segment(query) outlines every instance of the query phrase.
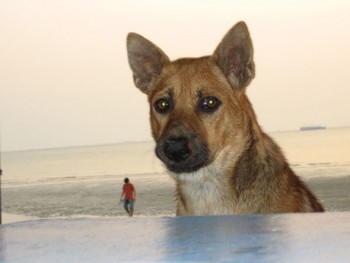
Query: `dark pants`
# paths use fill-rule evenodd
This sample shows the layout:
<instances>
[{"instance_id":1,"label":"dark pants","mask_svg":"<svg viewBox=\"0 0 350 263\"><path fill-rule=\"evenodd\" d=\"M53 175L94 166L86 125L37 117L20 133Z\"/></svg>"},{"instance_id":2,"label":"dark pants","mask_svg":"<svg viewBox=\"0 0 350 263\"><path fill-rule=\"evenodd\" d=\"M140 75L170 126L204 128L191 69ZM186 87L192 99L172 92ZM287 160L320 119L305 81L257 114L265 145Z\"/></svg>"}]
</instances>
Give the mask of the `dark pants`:
<instances>
[{"instance_id":1,"label":"dark pants","mask_svg":"<svg viewBox=\"0 0 350 263\"><path fill-rule=\"evenodd\" d=\"M127 212L132 211L133 211L134 203L134 201L132 200L124 199L124 208Z\"/></svg>"}]
</instances>

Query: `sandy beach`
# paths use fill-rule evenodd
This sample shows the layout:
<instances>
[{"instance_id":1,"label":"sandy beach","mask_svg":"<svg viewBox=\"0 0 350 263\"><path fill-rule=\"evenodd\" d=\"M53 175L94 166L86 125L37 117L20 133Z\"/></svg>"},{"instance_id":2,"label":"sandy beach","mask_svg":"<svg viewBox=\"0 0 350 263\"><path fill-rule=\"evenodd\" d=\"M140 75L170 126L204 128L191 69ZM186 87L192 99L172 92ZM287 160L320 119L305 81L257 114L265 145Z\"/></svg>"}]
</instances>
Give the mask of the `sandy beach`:
<instances>
[{"instance_id":1,"label":"sandy beach","mask_svg":"<svg viewBox=\"0 0 350 263\"><path fill-rule=\"evenodd\" d=\"M3 189L3 210L4 214L3 221L5 223L42 218L81 217L106 217L127 216L119 202L121 185L119 181L113 180L91 181L82 181L66 182L58 184L36 185L13 187L7 187ZM136 184L137 196L137 200L135 206L135 216L175 216L174 185L171 179L163 180L158 185L153 182L137 180ZM337 211L350 211L350 176L343 177L327 178L327 177L304 180L312 190L319 198L328 212Z\"/></svg>"},{"instance_id":2,"label":"sandy beach","mask_svg":"<svg viewBox=\"0 0 350 263\"><path fill-rule=\"evenodd\" d=\"M115 179L116 180L86 181L82 180L72 181L67 180L62 183L8 187L2 188L4 220L3 218L4 223L36 218L80 217L103 216L107 217L120 216L127 216L119 201L121 193L122 181ZM162 177L159 184L154 184L146 180L139 180L132 181L135 185L137 193L137 200L135 206L135 216L175 216L175 204L173 200L174 194L174 187L171 179L165 180ZM167 175L162 176L167 178Z\"/></svg>"}]
</instances>

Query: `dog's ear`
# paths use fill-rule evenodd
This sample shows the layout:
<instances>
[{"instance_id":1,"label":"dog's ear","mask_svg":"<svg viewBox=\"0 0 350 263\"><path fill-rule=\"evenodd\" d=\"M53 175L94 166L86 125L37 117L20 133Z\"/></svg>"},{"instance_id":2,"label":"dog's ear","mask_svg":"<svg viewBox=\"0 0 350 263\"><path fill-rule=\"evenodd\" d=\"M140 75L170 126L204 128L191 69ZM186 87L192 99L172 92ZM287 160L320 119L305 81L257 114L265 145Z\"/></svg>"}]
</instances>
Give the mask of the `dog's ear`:
<instances>
[{"instance_id":1,"label":"dog's ear","mask_svg":"<svg viewBox=\"0 0 350 263\"><path fill-rule=\"evenodd\" d=\"M135 84L141 91L147 94L149 93L150 85L152 80L161 74L163 66L169 63L169 59L168 58L163 51L151 42L143 37L135 33L129 33L127 37L127 48L129 63L132 70Z\"/></svg>"},{"instance_id":2,"label":"dog's ear","mask_svg":"<svg viewBox=\"0 0 350 263\"><path fill-rule=\"evenodd\" d=\"M253 58L253 47L252 43L247 26L244 22L239 22L227 33L221 42L216 49L214 53L213 58L219 66L227 78L232 87L236 89L243 90L246 88L255 75L255 68Z\"/></svg>"}]
</instances>

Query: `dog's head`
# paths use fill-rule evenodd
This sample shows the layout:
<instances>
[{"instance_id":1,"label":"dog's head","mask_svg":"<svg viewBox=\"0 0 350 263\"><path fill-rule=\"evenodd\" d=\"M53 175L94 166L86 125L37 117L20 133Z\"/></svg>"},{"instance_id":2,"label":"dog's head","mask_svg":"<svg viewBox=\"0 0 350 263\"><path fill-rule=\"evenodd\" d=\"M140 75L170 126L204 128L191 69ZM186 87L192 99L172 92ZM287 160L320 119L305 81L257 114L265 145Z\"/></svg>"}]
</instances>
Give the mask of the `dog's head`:
<instances>
[{"instance_id":1,"label":"dog's head","mask_svg":"<svg viewBox=\"0 0 350 263\"><path fill-rule=\"evenodd\" d=\"M157 144L156 149L156 154L166 165L169 170L178 173L192 172L208 165L220 157L224 163L228 155L237 154L244 144L244 128L247 122L242 105L250 104L244 94L246 88L255 75L253 56L253 48L247 27L244 22L240 22L229 31L220 43L212 56L197 58L184 58L171 62L165 53L155 45L138 34L130 33L127 39L127 44L129 63L133 72L135 85L143 92L149 96L152 133Z\"/></svg>"}]
</instances>

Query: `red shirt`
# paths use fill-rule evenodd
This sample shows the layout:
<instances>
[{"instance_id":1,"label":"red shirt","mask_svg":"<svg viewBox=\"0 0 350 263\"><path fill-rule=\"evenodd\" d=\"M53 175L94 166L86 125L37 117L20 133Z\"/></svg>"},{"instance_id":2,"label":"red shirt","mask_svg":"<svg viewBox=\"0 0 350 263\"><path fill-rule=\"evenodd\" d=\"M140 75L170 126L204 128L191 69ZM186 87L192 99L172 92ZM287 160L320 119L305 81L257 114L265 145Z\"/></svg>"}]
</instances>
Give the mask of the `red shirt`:
<instances>
[{"instance_id":1,"label":"red shirt","mask_svg":"<svg viewBox=\"0 0 350 263\"><path fill-rule=\"evenodd\" d=\"M129 183L125 183L123 186L124 195L125 199L129 200L133 200L134 198L134 192L135 190L133 184Z\"/></svg>"}]
</instances>

